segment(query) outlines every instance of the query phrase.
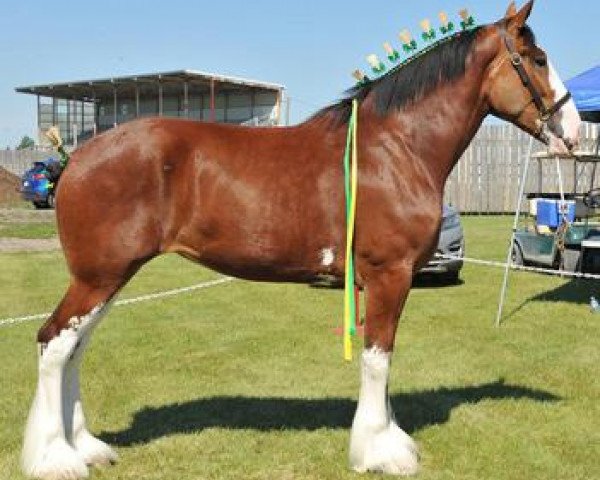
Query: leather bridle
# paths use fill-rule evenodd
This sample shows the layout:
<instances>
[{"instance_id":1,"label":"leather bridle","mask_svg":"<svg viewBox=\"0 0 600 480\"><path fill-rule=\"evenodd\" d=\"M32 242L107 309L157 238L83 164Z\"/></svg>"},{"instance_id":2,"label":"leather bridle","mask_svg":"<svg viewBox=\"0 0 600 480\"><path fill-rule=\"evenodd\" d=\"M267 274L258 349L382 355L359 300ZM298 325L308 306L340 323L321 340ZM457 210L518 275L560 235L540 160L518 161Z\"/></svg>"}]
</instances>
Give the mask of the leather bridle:
<instances>
[{"instance_id":1,"label":"leather bridle","mask_svg":"<svg viewBox=\"0 0 600 480\"><path fill-rule=\"evenodd\" d=\"M525 69L523 65L523 57L517 50L511 37L505 32L503 32L504 43L509 53L509 58L512 65L518 74L523 85L527 88L531 95L532 99L527 105L533 101L539 114L539 127L534 135L545 143L549 141L544 131L549 121L571 98L571 94L569 91L549 108L547 108L540 93L532 81L530 76Z\"/></svg>"}]
</instances>

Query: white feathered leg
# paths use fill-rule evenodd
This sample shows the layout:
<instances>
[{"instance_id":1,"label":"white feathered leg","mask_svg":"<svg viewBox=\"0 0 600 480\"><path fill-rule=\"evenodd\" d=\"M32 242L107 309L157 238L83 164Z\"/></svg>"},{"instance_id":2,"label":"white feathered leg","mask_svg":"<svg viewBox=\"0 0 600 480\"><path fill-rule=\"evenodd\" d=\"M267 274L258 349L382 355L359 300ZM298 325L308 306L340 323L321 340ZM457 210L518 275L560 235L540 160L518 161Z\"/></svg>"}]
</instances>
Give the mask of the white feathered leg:
<instances>
[{"instance_id":1,"label":"white feathered leg","mask_svg":"<svg viewBox=\"0 0 600 480\"><path fill-rule=\"evenodd\" d=\"M63 414L64 374L66 363L76 347L78 340L77 332L73 329L66 329L48 343L44 351L40 352L38 382L37 388L26 426L22 458L22 465L25 474L31 477L47 480L73 480L88 477L88 470L83 460L66 440Z\"/></svg>"},{"instance_id":2,"label":"white feathered leg","mask_svg":"<svg viewBox=\"0 0 600 480\"><path fill-rule=\"evenodd\" d=\"M70 393L65 396L65 427L67 439L87 465L104 465L115 463L118 458L117 454L105 443L90 434L87 428L80 395L79 373L82 357L91 337L91 329L84 334L72 360L68 363L66 374L67 381L65 390Z\"/></svg>"},{"instance_id":3,"label":"white feathered leg","mask_svg":"<svg viewBox=\"0 0 600 480\"><path fill-rule=\"evenodd\" d=\"M62 330L58 336L52 339L40 353L38 383L34 399L27 422L22 455L22 465L25 474L31 477L47 480L74 480L87 477L89 473L85 462L96 457L89 452L101 450L98 444L90 448L90 444L97 442L104 444L87 433L80 400L78 372L81 356L92 330L100 320L107 309L101 304L85 316L71 319L68 328ZM113 459L114 453L104 455Z\"/></svg>"},{"instance_id":4,"label":"white feathered leg","mask_svg":"<svg viewBox=\"0 0 600 480\"><path fill-rule=\"evenodd\" d=\"M375 347L364 351L362 355L361 374L361 386L358 405L352 427L350 446L350 465L356 472L364 472L368 471L399 475L411 475L416 473L418 469L418 449L411 437L398 427L394 419L389 402L387 390L390 362L390 353L386 353Z\"/></svg>"}]
</instances>

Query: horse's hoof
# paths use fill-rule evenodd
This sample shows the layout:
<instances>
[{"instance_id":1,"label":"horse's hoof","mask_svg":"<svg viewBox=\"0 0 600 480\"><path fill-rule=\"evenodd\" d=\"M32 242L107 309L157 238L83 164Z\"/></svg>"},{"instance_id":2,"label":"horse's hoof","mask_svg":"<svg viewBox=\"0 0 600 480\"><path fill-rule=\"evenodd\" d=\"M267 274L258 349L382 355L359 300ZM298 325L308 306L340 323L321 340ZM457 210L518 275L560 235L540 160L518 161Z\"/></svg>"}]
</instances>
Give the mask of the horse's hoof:
<instances>
[{"instance_id":1,"label":"horse's hoof","mask_svg":"<svg viewBox=\"0 0 600 480\"><path fill-rule=\"evenodd\" d=\"M350 458L351 468L360 473L371 472L407 476L417 474L419 465L419 457L418 448L410 436L400 429L395 423L391 422L385 429L376 433L367 434L359 439L353 438L351 444Z\"/></svg>"},{"instance_id":2,"label":"horse's hoof","mask_svg":"<svg viewBox=\"0 0 600 480\"><path fill-rule=\"evenodd\" d=\"M118 456L116 452L108 445L95 437L88 432L84 431L78 435L77 439L74 443L75 449L86 465L93 466L104 466L111 465L117 462Z\"/></svg>"},{"instance_id":3,"label":"horse's hoof","mask_svg":"<svg viewBox=\"0 0 600 480\"><path fill-rule=\"evenodd\" d=\"M39 460L30 465L24 465L25 474L30 477L42 480L77 480L88 477L88 469L83 460L74 449L63 440L54 440L47 448Z\"/></svg>"}]
</instances>

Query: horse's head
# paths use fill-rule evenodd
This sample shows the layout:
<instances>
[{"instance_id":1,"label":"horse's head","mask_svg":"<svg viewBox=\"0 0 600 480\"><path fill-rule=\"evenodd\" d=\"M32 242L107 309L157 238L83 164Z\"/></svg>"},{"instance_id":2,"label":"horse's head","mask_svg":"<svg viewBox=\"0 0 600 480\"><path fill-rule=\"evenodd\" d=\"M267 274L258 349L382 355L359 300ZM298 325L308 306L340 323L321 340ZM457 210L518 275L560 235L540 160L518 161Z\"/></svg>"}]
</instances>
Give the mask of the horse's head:
<instances>
[{"instance_id":1,"label":"horse's head","mask_svg":"<svg viewBox=\"0 0 600 480\"><path fill-rule=\"evenodd\" d=\"M578 144L581 121L575 105L544 51L536 42L533 31L525 24L535 3L531 0L518 11L512 1L504 18L493 25L496 30L500 47L495 59L491 63L488 80L484 88L492 112L500 118L510 121L548 145L551 153L565 153L572 150Z\"/></svg>"}]
</instances>

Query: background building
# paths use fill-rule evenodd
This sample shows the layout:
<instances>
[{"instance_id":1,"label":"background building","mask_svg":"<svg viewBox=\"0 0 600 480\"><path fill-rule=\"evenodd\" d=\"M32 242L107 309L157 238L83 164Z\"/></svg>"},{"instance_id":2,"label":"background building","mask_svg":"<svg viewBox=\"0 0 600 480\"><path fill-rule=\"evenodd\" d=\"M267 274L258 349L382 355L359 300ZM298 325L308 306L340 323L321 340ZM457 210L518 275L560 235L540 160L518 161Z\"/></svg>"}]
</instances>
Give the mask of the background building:
<instances>
[{"instance_id":1,"label":"background building","mask_svg":"<svg viewBox=\"0 0 600 480\"><path fill-rule=\"evenodd\" d=\"M37 95L38 100L37 117L38 133L53 125L57 125L66 144L73 145L126 121L145 116L164 116L240 124L265 125L281 125L281 109L284 87L276 84L187 70L178 71L31 86L17 87L16 92Z\"/></svg>"}]
</instances>

